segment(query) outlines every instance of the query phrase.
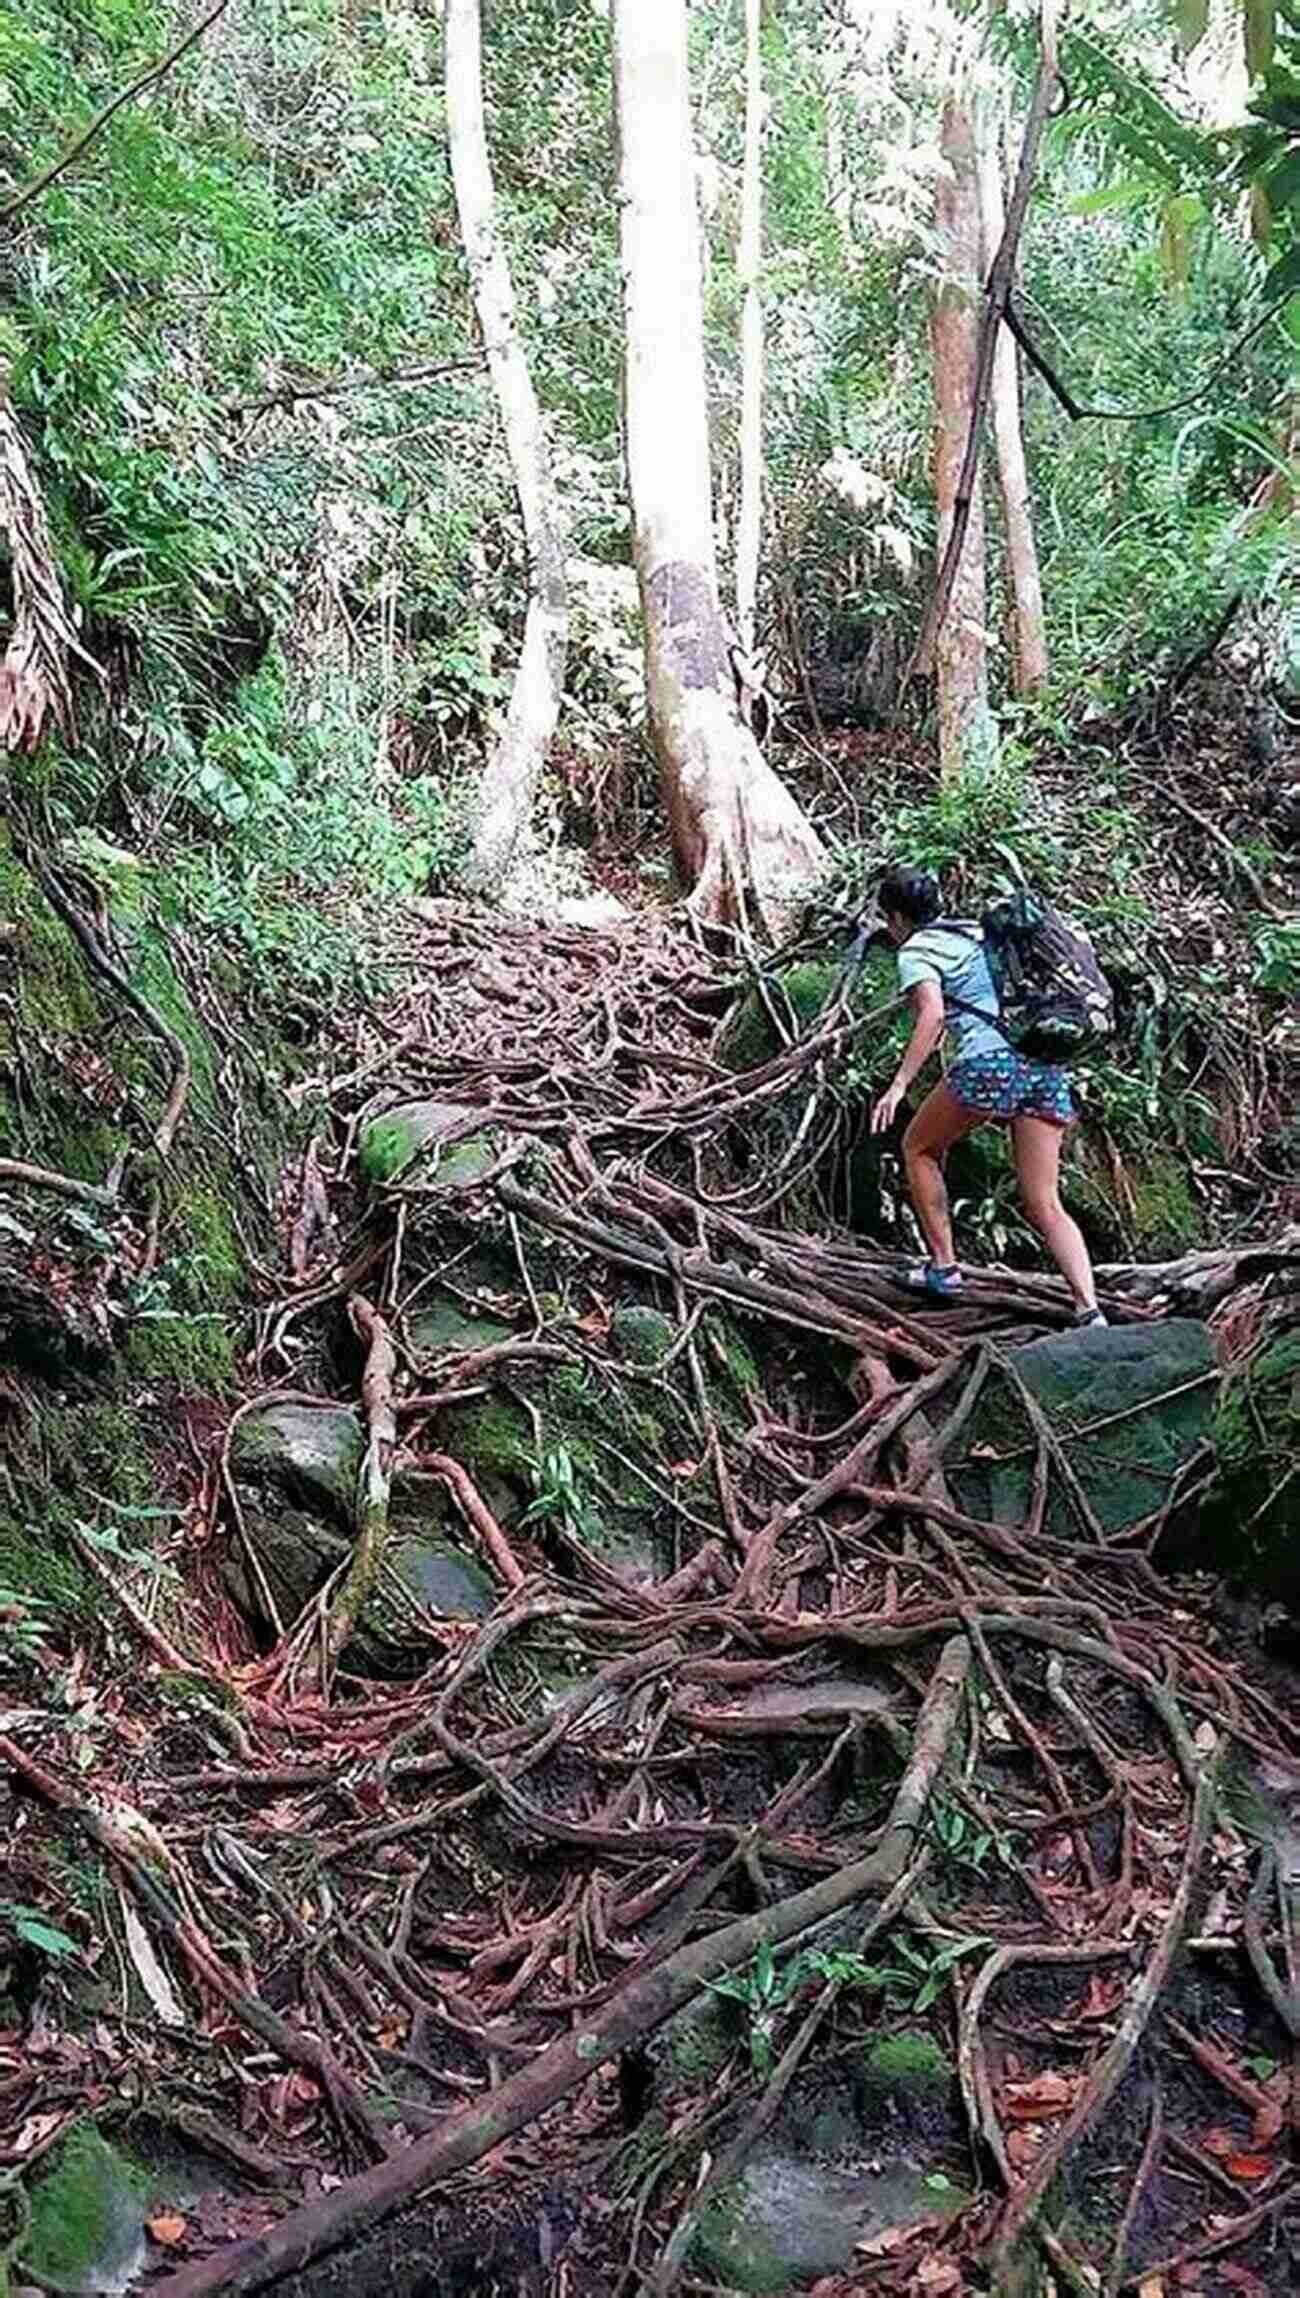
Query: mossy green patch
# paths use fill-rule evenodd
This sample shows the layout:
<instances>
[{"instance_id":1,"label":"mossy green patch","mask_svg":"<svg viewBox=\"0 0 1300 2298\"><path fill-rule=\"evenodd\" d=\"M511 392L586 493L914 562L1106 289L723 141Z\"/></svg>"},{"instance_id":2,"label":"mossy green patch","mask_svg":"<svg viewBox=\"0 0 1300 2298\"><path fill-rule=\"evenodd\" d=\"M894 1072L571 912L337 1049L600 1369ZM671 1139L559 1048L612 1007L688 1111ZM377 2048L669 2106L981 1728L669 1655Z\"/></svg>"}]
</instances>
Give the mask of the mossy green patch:
<instances>
[{"instance_id":1,"label":"mossy green patch","mask_svg":"<svg viewBox=\"0 0 1300 2298\"><path fill-rule=\"evenodd\" d=\"M31 2196L31 2218L18 2250L26 2274L51 2292L76 2293L119 2286L143 2264L143 2233L150 2181L137 2167L89 2123L78 2126L59 2148L50 2171L35 2184Z\"/></svg>"},{"instance_id":2,"label":"mossy green patch","mask_svg":"<svg viewBox=\"0 0 1300 2298\"><path fill-rule=\"evenodd\" d=\"M499 1153L500 1143L491 1132L476 1133L443 1147L447 1136L465 1122L469 1113L460 1105L427 1100L405 1103L370 1120L362 1129L358 1147L358 1164L363 1177L373 1186L390 1186L430 1152L429 1170L423 1177L442 1185L466 1184L480 1177Z\"/></svg>"},{"instance_id":3,"label":"mossy green patch","mask_svg":"<svg viewBox=\"0 0 1300 2298\"><path fill-rule=\"evenodd\" d=\"M666 2057L675 2083L694 2084L715 2075L731 2056L736 2040L736 2020L717 1997L709 1995L688 2006L673 2018L665 2031Z\"/></svg>"},{"instance_id":4,"label":"mossy green patch","mask_svg":"<svg viewBox=\"0 0 1300 2298\"><path fill-rule=\"evenodd\" d=\"M932 2096L946 2093L954 2072L948 2058L929 2032L903 2030L877 2037L864 2053L860 2068L861 2084L870 2097L899 2091Z\"/></svg>"},{"instance_id":5,"label":"mossy green patch","mask_svg":"<svg viewBox=\"0 0 1300 2298\"><path fill-rule=\"evenodd\" d=\"M1154 1324L1055 1334L1014 1351L1011 1361L1050 1421L1104 1530L1120 1531L1159 1509L1173 1479L1206 1436L1214 1400L1215 1354L1205 1326L1191 1319L1167 1319ZM964 1458L952 1466L954 1488L968 1512L1011 1525L1024 1522L1034 1449L1017 1397L996 1370L982 1394L966 1434ZM1067 1535L1077 1529L1067 1494L1054 1479L1048 1510L1047 1528Z\"/></svg>"},{"instance_id":6,"label":"mossy green patch","mask_svg":"<svg viewBox=\"0 0 1300 2298\"><path fill-rule=\"evenodd\" d=\"M611 1317L610 1340L617 1354L627 1362L645 1367L657 1364L670 1352L678 1335L674 1321L648 1304L630 1303L618 1307Z\"/></svg>"},{"instance_id":7,"label":"mossy green patch","mask_svg":"<svg viewBox=\"0 0 1300 2298\"><path fill-rule=\"evenodd\" d=\"M692 2248L692 2258L706 2279L738 2293L773 2294L785 2291L793 2278L790 2267L762 2226L749 2219L744 2206L744 2188L723 2189L702 2211Z\"/></svg>"},{"instance_id":8,"label":"mossy green patch","mask_svg":"<svg viewBox=\"0 0 1300 2298\"><path fill-rule=\"evenodd\" d=\"M761 1065L782 1049L783 1044L810 1031L840 987L845 972L840 961L810 957L764 975L761 987L756 983L744 992L722 1025L716 1041L716 1057L730 1069L741 1071ZM854 1013L865 1013L897 994L893 962L887 952L872 950L853 984L850 1003Z\"/></svg>"},{"instance_id":9,"label":"mossy green patch","mask_svg":"<svg viewBox=\"0 0 1300 2298\"><path fill-rule=\"evenodd\" d=\"M1292 1331L1266 1344L1225 1382L1211 1428L1216 1460L1216 1482L1200 1508L1196 1537L1197 1556L1262 1596L1279 1600L1300 1612L1300 1551L1295 1540L1300 1508L1300 1333Z\"/></svg>"}]
</instances>

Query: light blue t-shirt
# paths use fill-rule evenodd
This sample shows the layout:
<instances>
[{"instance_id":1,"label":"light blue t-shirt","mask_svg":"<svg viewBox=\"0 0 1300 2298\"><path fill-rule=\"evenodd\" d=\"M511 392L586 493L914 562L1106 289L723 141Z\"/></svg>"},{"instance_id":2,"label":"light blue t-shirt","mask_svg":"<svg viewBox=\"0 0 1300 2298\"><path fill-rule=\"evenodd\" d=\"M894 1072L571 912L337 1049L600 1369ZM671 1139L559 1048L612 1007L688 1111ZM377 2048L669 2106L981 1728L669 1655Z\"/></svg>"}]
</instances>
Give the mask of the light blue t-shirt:
<instances>
[{"instance_id":1,"label":"light blue t-shirt","mask_svg":"<svg viewBox=\"0 0 1300 2298\"><path fill-rule=\"evenodd\" d=\"M897 953L899 986L906 992L926 980L937 982L944 995L946 1026L952 1040L954 1059L1007 1052L1007 1041L1002 1032L979 1018L982 1013L996 1020L1000 1008L978 924L972 921L940 920L914 932Z\"/></svg>"}]
</instances>

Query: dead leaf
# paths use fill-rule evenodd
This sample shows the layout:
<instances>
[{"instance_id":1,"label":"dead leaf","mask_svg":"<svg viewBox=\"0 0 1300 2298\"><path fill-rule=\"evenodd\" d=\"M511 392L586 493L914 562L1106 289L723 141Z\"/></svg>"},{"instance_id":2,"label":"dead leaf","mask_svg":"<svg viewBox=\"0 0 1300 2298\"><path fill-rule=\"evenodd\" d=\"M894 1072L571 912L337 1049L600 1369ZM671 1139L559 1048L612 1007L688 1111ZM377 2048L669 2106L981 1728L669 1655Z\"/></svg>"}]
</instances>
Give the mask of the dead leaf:
<instances>
[{"instance_id":1,"label":"dead leaf","mask_svg":"<svg viewBox=\"0 0 1300 2298\"><path fill-rule=\"evenodd\" d=\"M965 2285L961 2268L953 2258L935 2254L920 2263L913 2277L913 2289L926 2294L926 2298L942 2298L964 2291Z\"/></svg>"},{"instance_id":2,"label":"dead leaf","mask_svg":"<svg viewBox=\"0 0 1300 2298\"><path fill-rule=\"evenodd\" d=\"M1162 2276L1154 2275L1143 2279L1139 2286L1138 2298L1165 2298L1165 2284Z\"/></svg>"},{"instance_id":3,"label":"dead leaf","mask_svg":"<svg viewBox=\"0 0 1300 2298\"><path fill-rule=\"evenodd\" d=\"M1070 2079L1050 2069L1027 2081L1007 2083L1003 2092L1003 2110L1008 2117L1018 2121L1037 2120L1043 2117L1053 2117L1065 2111L1072 2102L1076 2086Z\"/></svg>"},{"instance_id":4,"label":"dead leaf","mask_svg":"<svg viewBox=\"0 0 1300 2298\"><path fill-rule=\"evenodd\" d=\"M866 2257L883 2257L892 2255L907 2246L914 2230L891 2226L870 2237L863 2238L854 2245L855 2254Z\"/></svg>"},{"instance_id":5,"label":"dead leaf","mask_svg":"<svg viewBox=\"0 0 1300 2298\"><path fill-rule=\"evenodd\" d=\"M158 2018L164 2026L176 2028L185 2025L185 2016L171 1981L136 1910L124 1892L118 1892L127 1947L140 1983Z\"/></svg>"},{"instance_id":6,"label":"dead leaf","mask_svg":"<svg viewBox=\"0 0 1300 2298\"><path fill-rule=\"evenodd\" d=\"M1261 2155L1242 2153L1226 2156L1224 2166L1230 2175L1242 2181L1254 2181L1268 2176L1276 2167L1270 2157Z\"/></svg>"},{"instance_id":7,"label":"dead leaf","mask_svg":"<svg viewBox=\"0 0 1300 2298\"><path fill-rule=\"evenodd\" d=\"M154 2241L165 2247L176 2247L184 2241L188 2230L186 2218L177 2212L164 2212L146 2221L147 2231Z\"/></svg>"},{"instance_id":8,"label":"dead leaf","mask_svg":"<svg viewBox=\"0 0 1300 2298\"><path fill-rule=\"evenodd\" d=\"M1008 2159L1014 2168L1022 2170L1028 2167L1042 2147L1046 2134L1041 2125L1033 2124L1011 2130L1006 2139L1006 2151Z\"/></svg>"}]
</instances>

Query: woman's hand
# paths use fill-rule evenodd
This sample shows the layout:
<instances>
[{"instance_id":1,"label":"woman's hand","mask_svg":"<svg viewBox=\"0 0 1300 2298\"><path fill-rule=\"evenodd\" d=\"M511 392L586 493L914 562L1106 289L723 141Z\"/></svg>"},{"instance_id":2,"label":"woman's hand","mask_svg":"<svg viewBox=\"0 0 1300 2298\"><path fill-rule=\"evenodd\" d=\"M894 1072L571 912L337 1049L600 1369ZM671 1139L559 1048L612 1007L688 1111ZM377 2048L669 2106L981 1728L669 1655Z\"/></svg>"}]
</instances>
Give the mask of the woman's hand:
<instances>
[{"instance_id":1,"label":"woman's hand","mask_svg":"<svg viewBox=\"0 0 1300 2298\"><path fill-rule=\"evenodd\" d=\"M870 1129L873 1134L888 1132L894 1125L906 1088L895 1081L877 1101L872 1111Z\"/></svg>"}]
</instances>

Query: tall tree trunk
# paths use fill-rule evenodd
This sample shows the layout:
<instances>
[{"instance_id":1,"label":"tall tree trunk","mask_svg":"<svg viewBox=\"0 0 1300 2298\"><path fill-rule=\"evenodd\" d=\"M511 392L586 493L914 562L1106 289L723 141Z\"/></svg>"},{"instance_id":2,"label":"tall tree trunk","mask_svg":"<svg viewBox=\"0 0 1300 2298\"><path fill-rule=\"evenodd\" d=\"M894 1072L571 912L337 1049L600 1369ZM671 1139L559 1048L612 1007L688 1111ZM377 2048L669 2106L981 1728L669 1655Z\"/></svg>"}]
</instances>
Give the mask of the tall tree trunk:
<instances>
[{"instance_id":1,"label":"tall tree trunk","mask_svg":"<svg viewBox=\"0 0 1300 2298\"><path fill-rule=\"evenodd\" d=\"M479 0L446 0L444 15L446 103L451 162L461 229L491 377L498 401L524 524L529 570L529 597L523 645L505 722L485 770L480 793L469 879L483 891L500 886L528 829L536 785L558 717L567 649L568 609L564 536L542 418L516 325L512 280L495 222L495 200L484 121Z\"/></svg>"},{"instance_id":2,"label":"tall tree trunk","mask_svg":"<svg viewBox=\"0 0 1300 2298\"><path fill-rule=\"evenodd\" d=\"M937 557L941 564L952 525L960 473L970 421L976 375L981 243L974 140L967 111L957 97L949 96L943 110L941 149L947 165L936 190L936 227L945 274L932 302L931 327L934 403L934 479L938 519ZM970 517L948 609L935 641L941 772L948 777L991 760L996 745L987 696L984 514L977 476Z\"/></svg>"},{"instance_id":3,"label":"tall tree trunk","mask_svg":"<svg viewBox=\"0 0 1300 2298\"><path fill-rule=\"evenodd\" d=\"M676 854L698 918L718 924L743 914L747 888L769 930L780 931L795 915L803 888L824 860L824 849L804 814L766 763L738 713L716 571L706 404L699 250L689 110L685 0L613 0L615 95L620 148L622 261L626 324L626 423L635 554L645 626L648 707Z\"/></svg>"},{"instance_id":4,"label":"tall tree trunk","mask_svg":"<svg viewBox=\"0 0 1300 2298\"><path fill-rule=\"evenodd\" d=\"M737 628L741 649L747 659L753 656L761 518L763 366L764 350L761 284L762 218L761 152L763 121L761 30L761 0L744 0L746 47L746 115L738 273L742 296L742 368L740 448L740 497L736 553Z\"/></svg>"},{"instance_id":5,"label":"tall tree trunk","mask_svg":"<svg viewBox=\"0 0 1300 2298\"><path fill-rule=\"evenodd\" d=\"M1045 680L1048 666L1040 576L1023 442L1016 348L1009 330L1001 325L995 346L991 398L1007 553L1014 688L1019 697L1029 696ZM984 266L986 272L1000 244L1005 220L1001 142L996 116L990 106L980 116L979 187Z\"/></svg>"}]
</instances>

